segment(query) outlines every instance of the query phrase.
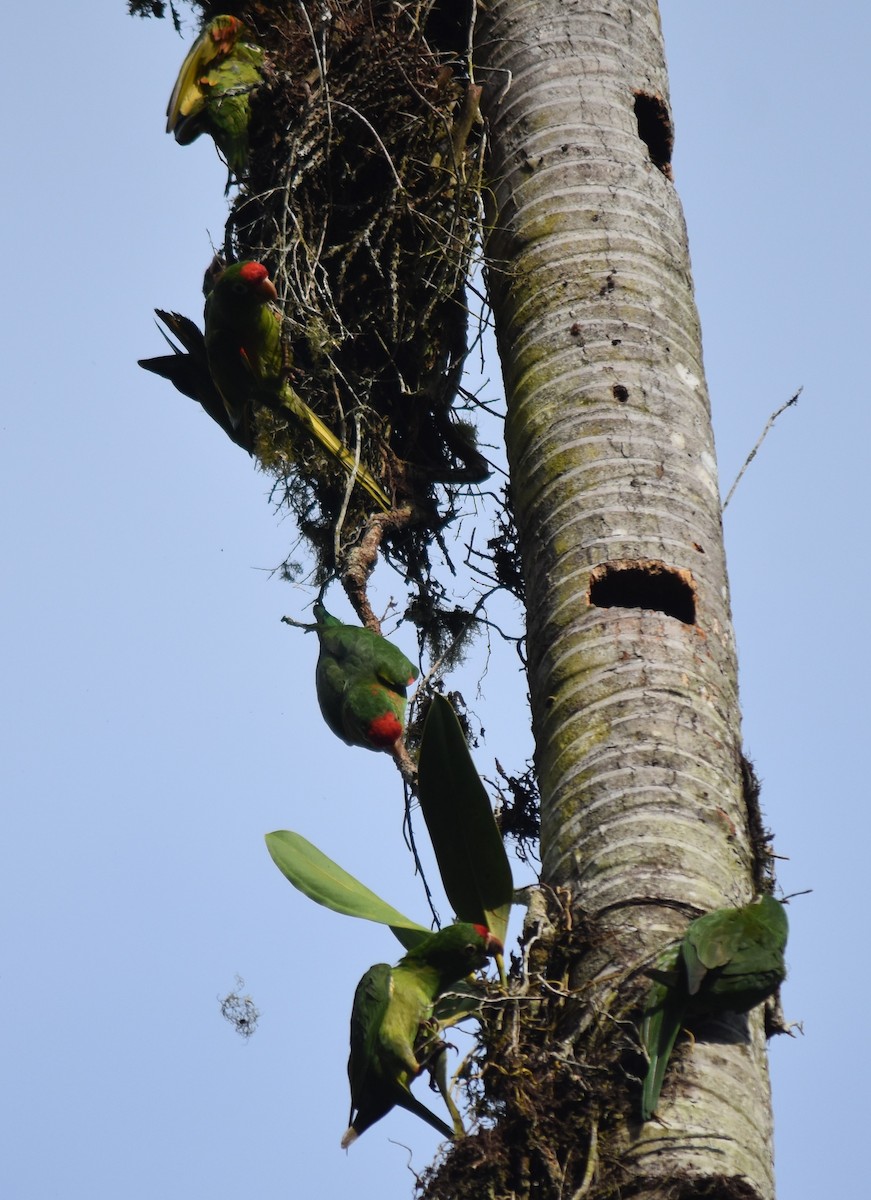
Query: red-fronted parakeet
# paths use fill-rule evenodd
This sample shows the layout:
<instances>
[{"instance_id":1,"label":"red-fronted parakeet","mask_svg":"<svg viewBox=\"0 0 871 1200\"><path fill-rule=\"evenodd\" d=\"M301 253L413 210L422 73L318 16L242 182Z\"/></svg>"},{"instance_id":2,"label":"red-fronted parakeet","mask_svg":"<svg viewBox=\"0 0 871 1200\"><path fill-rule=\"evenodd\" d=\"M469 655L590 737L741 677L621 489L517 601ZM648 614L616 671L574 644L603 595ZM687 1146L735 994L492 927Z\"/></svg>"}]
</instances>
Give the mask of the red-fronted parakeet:
<instances>
[{"instance_id":1,"label":"red-fronted parakeet","mask_svg":"<svg viewBox=\"0 0 871 1200\"><path fill-rule=\"evenodd\" d=\"M193 321L178 313L155 309L156 315L178 340L179 346L161 330L173 353L139 360L140 366L167 379L183 394L199 402L207 414L217 423L230 439L250 453L254 448L247 428L241 425L234 427L227 413L223 400L214 383L209 368L203 332Z\"/></svg>"},{"instance_id":2,"label":"red-fronted parakeet","mask_svg":"<svg viewBox=\"0 0 871 1200\"><path fill-rule=\"evenodd\" d=\"M250 426L256 406L282 407L291 413L298 425L336 459L350 473L355 473L355 480L385 511L390 509L389 499L366 468L355 463L354 457L338 438L295 392L286 379L288 365L281 333L281 316L274 304L278 296L266 268L262 263L248 260L233 264L220 273L205 302L205 344L212 378L224 401L233 429Z\"/></svg>"},{"instance_id":3,"label":"red-fronted parakeet","mask_svg":"<svg viewBox=\"0 0 871 1200\"><path fill-rule=\"evenodd\" d=\"M786 977L784 954L789 930L785 906L768 894L757 901L739 908L718 909L691 922L681 943L670 948L648 973L656 980L645 999L640 1039L650 1061L642 1092L642 1120L649 1120L656 1111L666 1070L680 1029L688 1018L724 1012L745 1013L772 995Z\"/></svg>"},{"instance_id":4,"label":"red-fronted parakeet","mask_svg":"<svg viewBox=\"0 0 871 1200\"><path fill-rule=\"evenodd\" d=\"M321 712L329 728L347 744L377 751L391 751L403 734L407 688L419 675L416 666L390 641L363 627L346 625L327 612L319 601L313 607L320 647L316 670L316 691Z\"/></svg>"},{"instance_id":5,"label":"red-fronted parakeet","mask_svg":"<svg viewBox=\"0 0 871 1200\"><path fill-rule=\"evenodd\" d=\"M410 1085L436 1053L444 1052L435 1030L428 1027L438 995L486 962L487 957L503 950L502 944L482 925L458 923L425 938L394 967L380 962L368 970L356 988L351 1019L348 1072L351 1092L350 1125L340 1143L346 1149L357 1137L397 1105L421 1117L448 1139L463 1132L458 1114L454 1115L455 1127L451 1128L412 1095Z\"/></svg>"},{"instance_id":6,"label":"red-fronted parakeet","mask_svg":"<svg viewBox=\"0 0 871 1200\"><path fill-rule=\"evenodd\" d=\"M248 152L248 128L250 117L250 94L262 81L263 50L250 40L246 26L235 16L219 15L206 25L184 60L167 108L167 132L173 132L178 144L187 145L204 132L210 134L233 174L240 176L245 170Z\"/></svg>"}]
</instances>

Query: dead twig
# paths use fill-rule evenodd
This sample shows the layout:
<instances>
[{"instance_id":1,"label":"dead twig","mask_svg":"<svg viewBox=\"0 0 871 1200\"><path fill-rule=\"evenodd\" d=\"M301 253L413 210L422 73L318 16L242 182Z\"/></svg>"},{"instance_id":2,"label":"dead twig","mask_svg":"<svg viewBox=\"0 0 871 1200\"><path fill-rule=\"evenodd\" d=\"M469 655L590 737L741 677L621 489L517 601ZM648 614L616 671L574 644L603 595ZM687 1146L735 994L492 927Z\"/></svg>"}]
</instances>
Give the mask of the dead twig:
<instances>
[{"instance_id":1,"label":"dead twig","mask_svg":"<svg viewBox=\"0 0 871 1200\"><path fill-rule=\"evenodd\" d=\"M777 409L769 418L757 442L751 450L736 478L722 506L722 510L724 513L744 473L756 455L768 433L777 419L787 408L796 404L803 389L802 385L791 398Z\"/></svg>"}]
</instances>

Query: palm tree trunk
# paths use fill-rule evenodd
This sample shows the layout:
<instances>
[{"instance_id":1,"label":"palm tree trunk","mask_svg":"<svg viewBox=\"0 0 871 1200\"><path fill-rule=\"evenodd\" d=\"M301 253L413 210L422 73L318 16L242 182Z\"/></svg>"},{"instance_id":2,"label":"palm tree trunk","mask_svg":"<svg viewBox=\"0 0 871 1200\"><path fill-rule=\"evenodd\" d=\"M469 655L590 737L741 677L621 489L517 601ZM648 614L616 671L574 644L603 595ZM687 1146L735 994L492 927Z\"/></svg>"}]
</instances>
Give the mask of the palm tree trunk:
<instances>
[{"instance_id":1,"label":"palm tree trunk","mask_svg":"<svg viewBox=\"0 0 871 1200\"><path fill-rule=\"evenodd\" d=\"M641 1124L637 1100L644 1061L637 1049L634 1005L647 986L641 965L689 920L713 908L747 902L767 869L765 847L743 794L736 660L723 547L719 488L684 222L670 167L672 131L660 24L656 0L489 0L478 22L476 56L490 138L489 283L508 400L506 435L527 597L530 693L542 811L542 882L520 999L504 1013L488 1073L497 1123L472 1146L461 1144L430 1184L428 1196L769 1197L773 1196L770 1099L761 1012L723 1023L691 1044L684 1038L667 1077L657 1120Z\"/></svg>"}]
</instances>

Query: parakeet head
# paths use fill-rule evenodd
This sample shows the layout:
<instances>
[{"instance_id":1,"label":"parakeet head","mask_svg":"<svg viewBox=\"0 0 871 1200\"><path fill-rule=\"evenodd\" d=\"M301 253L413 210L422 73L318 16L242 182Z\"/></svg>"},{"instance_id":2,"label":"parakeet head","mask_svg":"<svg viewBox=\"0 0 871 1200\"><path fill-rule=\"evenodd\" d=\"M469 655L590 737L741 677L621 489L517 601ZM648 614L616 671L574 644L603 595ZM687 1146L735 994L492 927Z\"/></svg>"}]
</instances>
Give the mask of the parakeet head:
<instances>
[{"instance_id":1,"label":"parakeet head","mask_svg":"<svg viewBox=\"0 0 871 1200\"><path fill-rule=\"evenodd\" d=\"M241 36L245 28L243 22L236 17L228 15L220 15L215 17L207 27L205 32L215 45L217 53L229 54L236 42Z\"/></svg>"},{"instance_id":2,"label":"parakeet head","mask_svg":"<svg viewBox=\"0 0 871 1200\"><path fill-rule=\"evenodd\" d=\"M484 950L489 957L504 953L504 946L500 939L490 932L485 925L475 924L472 927L484 943Z\"/></svg>"},{"instance_id":3,"label":"parakeet head","mask_svg":"<svg viewBox=\"0 0 871 1200\"><path fill-rule=\"evenodd\" d=\"M244 299L253 299L260 303L277 300L277 292L266 267L260 262L248 260L229 265L215 283L215 289L220 288L222 293Z\"/></svg>"},{"instance_id":4,"label":"parakeet head","mask_svg":"<svg viewBox=\"0 0 871 1200\"><path fill-rule=\"evenodd\" d=\"M483 966L487 958L503 952L502 942L483 925L462 922L458 922L425 938L404 958L402 962L423 961L453 981Z\"/></svg>"}]
</instances>

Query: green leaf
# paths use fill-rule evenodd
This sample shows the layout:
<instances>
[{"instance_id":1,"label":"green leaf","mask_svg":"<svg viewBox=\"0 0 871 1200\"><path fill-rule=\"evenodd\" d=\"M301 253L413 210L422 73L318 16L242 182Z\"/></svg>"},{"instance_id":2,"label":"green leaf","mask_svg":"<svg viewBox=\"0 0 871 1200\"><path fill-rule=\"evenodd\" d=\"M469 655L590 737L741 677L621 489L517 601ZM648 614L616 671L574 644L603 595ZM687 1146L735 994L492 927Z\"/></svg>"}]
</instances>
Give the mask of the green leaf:
<instances>
[{"instance_id":1,"label":"green leaf","mask_svg":"<svg viewBox=\"0 0 871 1200\"><path fill-rule=\"evenodd\" d=\"M423 729L418 770L419 798L447 896L459 920L485 924L504 943L514 888L510 866L486 791L477 773L459 722L450 703L443 696L435 695Z\"/></svg>"},{"instance_id":2,"label":"green leaf","mask_svg":"<svg viewBox=\"0 0 871 1200\"><path fill-rule=\"evenodd\" d=\"M277 867L295 887L316 902L339 913L388 925L406 950L413 949L423 937L429 936L432 931L405 916L382 899L337 864L301 835L292 831L283 830L267 834L265 838L268 850Z\"/></svg>"}]
</instances>

